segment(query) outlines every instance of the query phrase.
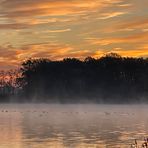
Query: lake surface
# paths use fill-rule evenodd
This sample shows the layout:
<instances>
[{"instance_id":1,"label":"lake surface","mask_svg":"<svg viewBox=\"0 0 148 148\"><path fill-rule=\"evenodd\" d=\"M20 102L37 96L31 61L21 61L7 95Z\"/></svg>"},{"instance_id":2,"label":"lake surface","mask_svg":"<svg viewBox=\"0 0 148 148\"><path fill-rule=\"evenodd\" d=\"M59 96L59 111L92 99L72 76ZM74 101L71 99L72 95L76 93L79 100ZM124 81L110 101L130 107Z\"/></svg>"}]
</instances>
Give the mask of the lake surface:
<instances>
[{"instance_id":1,"label":"lake surface","mask_svg":"<svg viewBox=\"0 0 148 148\"><path fill-rule=\"evenodd\" d=\"M144 137L148 135L148 105L89 105L57 105L35 104L0 104L0 148L126 148L130 148L130 144L135 140L133 139L138 139L138 142L141 143Z\"/></svg>"}]
</instances>

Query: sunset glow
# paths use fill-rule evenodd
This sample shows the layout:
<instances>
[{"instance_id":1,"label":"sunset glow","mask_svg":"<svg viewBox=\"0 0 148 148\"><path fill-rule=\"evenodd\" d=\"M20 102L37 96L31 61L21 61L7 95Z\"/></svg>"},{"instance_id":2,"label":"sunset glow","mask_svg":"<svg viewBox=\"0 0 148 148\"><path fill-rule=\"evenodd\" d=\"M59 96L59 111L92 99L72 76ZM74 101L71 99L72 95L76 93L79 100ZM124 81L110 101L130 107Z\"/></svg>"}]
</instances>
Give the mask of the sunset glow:
<instances>
[{"instance_id":1,"label":"sunset glow","mask_svg":"<svg viewBox=\"0 0 148 148\"><path fill-rule=\"evenodd\" d=\"M69 0L0 0L0 69L9 69L18 67L20 63L26 59L33 57L34 58L48 58L52 60L59 60L68 57L74 57L82 59L88 56L91 56L96 58L109 52L115 52L123 56L142 57L148 57L148 2L147 0L141 1L137 0Z\"/></svg>"}]
</instances>

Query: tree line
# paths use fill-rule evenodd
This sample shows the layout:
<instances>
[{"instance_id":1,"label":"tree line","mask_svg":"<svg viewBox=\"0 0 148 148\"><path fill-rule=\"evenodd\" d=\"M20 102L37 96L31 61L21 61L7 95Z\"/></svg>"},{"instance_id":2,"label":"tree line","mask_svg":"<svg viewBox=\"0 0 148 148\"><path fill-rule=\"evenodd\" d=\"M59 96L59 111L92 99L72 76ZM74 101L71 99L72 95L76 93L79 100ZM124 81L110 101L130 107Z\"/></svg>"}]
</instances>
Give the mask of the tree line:
<instances>
[{"instance_id":1,"label":"tree line","mask_svg":"<svg viewBox=\"0 0 148 148\"><path fill-rule=\"evenodd\" d=\"M85 102L108 103L129 103L148 102L148 59L141 58L123 57L115 53L111 53L97 59L90 57L88 57L83 60L78 59L74 58L66 58L60 61L52 61L48 59L29 59L23 62L19 70L19 74L14 74L15 78L11 79L11 84L9 81L2 86L0 83L0 100L4 101L5 96L11 96L8 98L14 98L18 101L23 102L25 101L28 102L32 101L37 102L49 102L72 103ZM8 82L12 89L6 87ZM4 94L3 88L6 89Z\"/></svg>"}]
</instances>

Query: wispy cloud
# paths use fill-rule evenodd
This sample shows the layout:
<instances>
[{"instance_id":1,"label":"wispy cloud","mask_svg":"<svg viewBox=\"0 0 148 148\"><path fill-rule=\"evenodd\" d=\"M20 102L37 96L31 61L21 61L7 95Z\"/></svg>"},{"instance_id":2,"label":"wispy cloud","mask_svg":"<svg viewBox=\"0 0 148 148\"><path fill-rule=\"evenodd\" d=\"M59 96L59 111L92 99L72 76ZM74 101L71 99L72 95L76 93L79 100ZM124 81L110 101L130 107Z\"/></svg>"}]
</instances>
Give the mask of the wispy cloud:
<instances>
[{"instance_id":1,"label":"wispy cloud","mask_svg":"<svg viewBox=\"0 0 148 148\"><path fill-rule=\"evenodd\" d=\"M31 0L28 1L24 0L17 0L9 1L11 0L6 0L2 2L1 3L1 7L0 11L1 15L0 17L3 18L7 18L17 22L18 20L19 22L22 17L22 20L28 18L28 20L29 22L31 17L34 20L39 20L43 17L52 17L59 18L56 16L65 16L74 15L80 17L80 15L85 14L85 15L88 14L88 15L94 12L100 11L100 12L104 10L102 9L108 9L114 5L119 4L123 1L119 0L115 0L113 1L105 0L92 0L94 1L86 0L85 1L79 0L81 1L71 0L69 1L65 0L57 1L59 0L52 1L54 0L35 0L37 1ZM112 15L112 17L120 14L119 13L120 12L113 12ZM49 21L46 18L47 22ZM121 16L121 11L120 13ZM35 21L38 22L40 21Z\"/></svg>"},{"instance_id":2,"label":"wispy cloud","mask_svg":"<svg viewBox=\"0 0 148 148\"><path fill-rule=\"evenodd\" d=\"M115 17L122 15L127 14L127 12L112 12L110 13L103 13L101 17L98 19L107 19Z\"/></svg>"},{"instance_id":3,"label":"wispy cloud","mask_svg":"<svg viewBox=\"0 0 148 148\"><path fill-rule=\"evenodd\" d=\"M147 29L148 25L148 19L147 18L143 19L142 17L142 20L140 16L139 18L135 18L134 20L131 20L127 22L122 23L118 25L117 25L119 29L142 29L146 27Z\"/></svg>"},{"instance_id":4,"label":"wispy cloud","mask_svg":"<svg viewBox=\"0 0 148 148\"><path fill-rule=\"evenodd\" d=\"M90 43L91 44L96 44L104 46L106 45L113 44L126 43L124 44L129 43L134 43L141 42L139 43L146 41L147 43L148 37L148 32L142 32L140 33L136 33L132 35L128 35L123 37L118 37L114 38L116 37L104 38L86 38L86 42Z\"/></svg>"},{"instance_id":5,"label":"wispy cloud","mask_svg":"<svg viewBox=\"0 0 148 148\"><path fill-rule=\"evenodd\" d=\"M87 0L26 0L0 0L0 67L11 67L16 66L25 59L31 57L45 57L53 59L61 59L65 57L75 57L82 58L89 56L98 57L109 51L115 51L122 55L137 56L147 56L148 24L148 12L147 8L148 2L147 0L140 1L136 0Z\"/></svg>"},{"instance_id":6,"label":"wispy cloud","mask_svg":"<svg viewBox=\"0 0 148 148\"><path fill-rule=\"evenodd\" d=\"M68 32L72 30L68 28L69 29L56 30L49 30L45 32L52 33L57 33Z\"/></svg>"}]
</instances>

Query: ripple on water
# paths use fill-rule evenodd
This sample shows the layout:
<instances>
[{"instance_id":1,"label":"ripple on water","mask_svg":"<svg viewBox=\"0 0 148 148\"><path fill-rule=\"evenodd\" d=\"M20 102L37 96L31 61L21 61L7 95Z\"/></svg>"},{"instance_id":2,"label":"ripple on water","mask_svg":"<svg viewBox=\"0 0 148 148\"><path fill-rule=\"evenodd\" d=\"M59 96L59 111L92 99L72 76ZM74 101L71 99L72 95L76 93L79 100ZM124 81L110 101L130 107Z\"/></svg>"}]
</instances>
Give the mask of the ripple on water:
<instances>
[{"instance_id":1,"label":"ripple on water","mask_svg":"<svg viewBox=\"0 0 148 148\"><path fill-rule=\"evenodd\" d=\"M142 143L144 136L148 135L148 118L143 116L148 110L147 106L142 107L139 111L139 106L134 106L126 105L122 106L112 105L75 105L41 105L37 104L29 105L15 105L8 104L10 105L0 105L1 109L0 114L0 148L30 148L45 148L49 147L56 148L103 148L107 147L110 148L116 148L120 147L122 148L126 148L132 143L134 139L137 139L139 143Z\"/></svg>"}]
</instances>

